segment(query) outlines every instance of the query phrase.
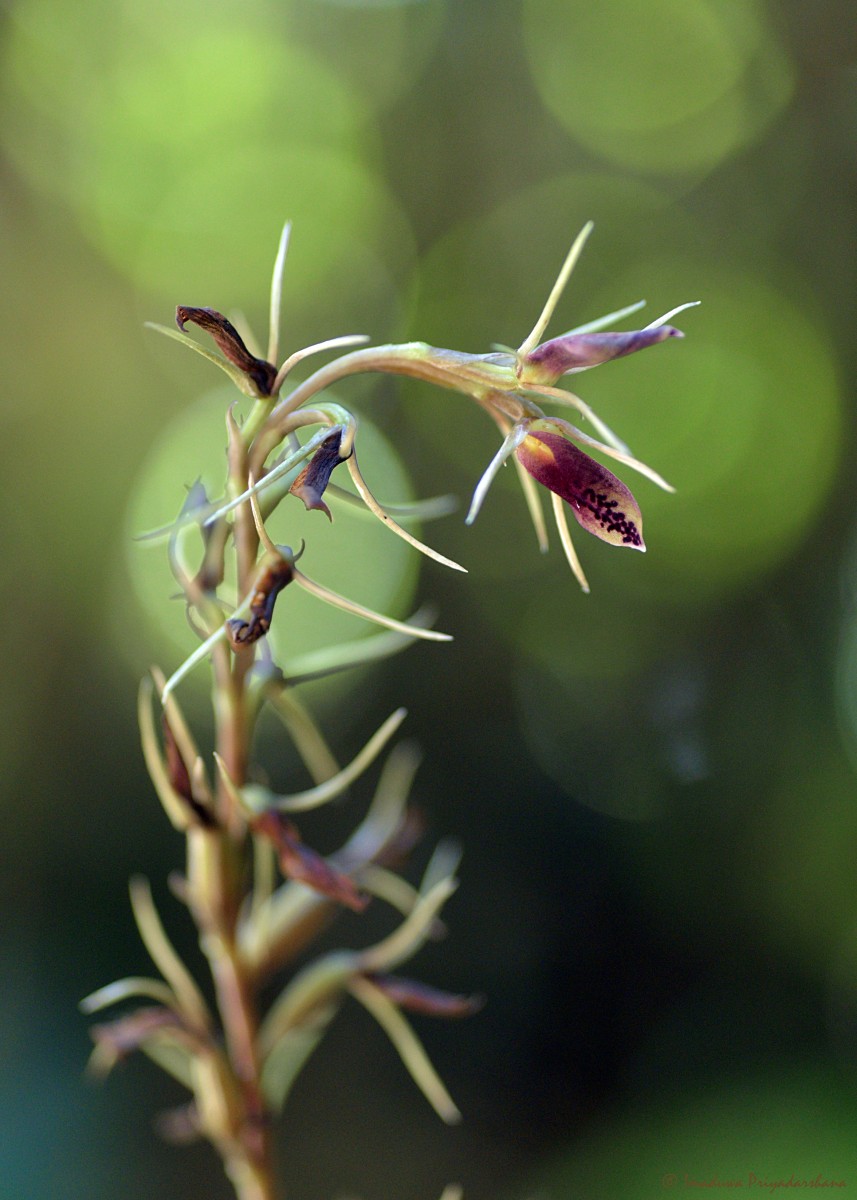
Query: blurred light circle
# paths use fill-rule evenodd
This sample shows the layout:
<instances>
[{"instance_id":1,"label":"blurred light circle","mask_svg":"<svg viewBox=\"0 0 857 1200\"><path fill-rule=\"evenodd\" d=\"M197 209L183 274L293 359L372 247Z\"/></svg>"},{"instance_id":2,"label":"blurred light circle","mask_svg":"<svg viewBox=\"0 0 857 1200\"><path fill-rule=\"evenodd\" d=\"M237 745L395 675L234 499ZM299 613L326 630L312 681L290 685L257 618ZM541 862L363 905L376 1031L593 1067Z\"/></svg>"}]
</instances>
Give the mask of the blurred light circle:
<instances>
[{"instance_id":1,"label":"blurred light circle","mask_svg":"<svg viewBox=\"0 0 857 1200\"><path fill-rule=\"evenodd\" d=\"M540 638L534 628L527 637L529 658L521 655L515 665L514 686L520 731L534 760L569 798L605 815L625 820L651 820L661 814L663 803L663 763L658 759L656 735L647 709L634 705L633 695L619 672L637 667L646 654L648 639L623 641L617 649L614 627L587 621L585 634L578 628L578 636L567 639L552 628ZM557 670L562 662L573 664L573 670ZM533 653L533 642L541 640L541 648ZM572 642L576 653L567 655Z\"/></svg>"},{"instance_id":2,"label":"blurred light circle","mask_svg":"<svg viewBox=\"0 0 857 1200\"><path fill-rule=\"evenodd\" d=\"M228 388L209 393L179 415L161 434L143 463L128 506L127 565L133 591L144 616L151 655L172 669L198 644L187 623L184 601L175 598L179 589L169 569L165 539L139 542L138 535L176 519L188 486L201 477L211 500L223 495L225 436L222 415L236 396ZM320 511L307 512L300 500L289 495L266 523L273 540L299 550L302 538L307 545L300 567L309 577L366 606L390 615L400 615L411 604L417 573L417 554L367 513L331 500L332 525ZM379 627L325 604L292 584L280 597L267 641L279 665L303 653L379 631ZM357 443L363 472L374 493L387 502L412 499L408 478L393 448L376 427L361 417ZM197 528L184 532L180 542L188 569L196 569L201 543ZM128 634L124 624L115 631L120 643ZM338 481L335 474L332 481L350 485L348 477Z\"/></svg>"},{"instance_id":3,"label":"blurred light circle","mask_svg":"<svg viewBox=\"0 0 857 1200\"><path fill-rule=\"evenodd\" d=\"M749 0L653 0L642 13L632 0L599 6L564 0L526 0L524 11L525 40L533 77L546 105L574 138L602 157L635 169L671 172L708 170L759 135L789 100L794 85L792 69L760 4Z\"/></svg>"},{"instance_id":4,"label":"blurred light circle","mask_svg":"<svg viewBox=\"0 0 857 1200\"><path fill-rule=\"evenodd\" d=\"M300 247L290 258L290 285L314 294L338 271L341 291L375 295L379 273L400 271L413 257L412 235L406 218L380 175L366 164L375 157L377 135L365 103L314 55L274 36L248 12L205 6L205 20L186 25L188 12L138 32L134 15L107 6L94 29L49 0L29 0L17 6L3 63L5 87L15 119L6 121L0 133L12 157L31 182L71 204L94 245L139 286L172 300L198 287L204 304L220 294L219 305L250 306L257 302L259 281L269 278L272 249L285 218L301 229Z\"/></svg>"},{"instance_id":5,"label":"blurred light circle","mask_svg":"<svg viewBox=\"0 0 857 1200\"><path fill-rule=\"evenodd\" d=\"M387 108L404 94L419 87L425 69L436 50L446 28L447 0L317 0L313 3L294 0L283 7L286 13L287 37L315 50L330 66L338 78L347 80L360 99L378 109Z\"/></svg>"},{"instance_id":6,"label":"blurred light circle","mask_svg":"<svg viewBox=\"0 0 857 1200\"><path fill-rule=\"evenodd\" d=\"M248 183L263 165L256 150L237 150L226 164L214 157L188 165L133 243L127 246L126 266L138 284L171 299L178 295L226 296L230 305L258 304L260 281L270 278L272 252L285 215L292 221L294 231L287 264L286 289L294 304L306 293L308 304L317 304L325 289L359 293L366 280L354 270L371 253L384 260L390 269L408 260L412 250L410 230L404 216L380 179L339 153L296 146L281 146L265 167L265 187L249 201ZM123 230L118 224L114 229L115 247L120 250Z\"/></svg>"}]
</instances>

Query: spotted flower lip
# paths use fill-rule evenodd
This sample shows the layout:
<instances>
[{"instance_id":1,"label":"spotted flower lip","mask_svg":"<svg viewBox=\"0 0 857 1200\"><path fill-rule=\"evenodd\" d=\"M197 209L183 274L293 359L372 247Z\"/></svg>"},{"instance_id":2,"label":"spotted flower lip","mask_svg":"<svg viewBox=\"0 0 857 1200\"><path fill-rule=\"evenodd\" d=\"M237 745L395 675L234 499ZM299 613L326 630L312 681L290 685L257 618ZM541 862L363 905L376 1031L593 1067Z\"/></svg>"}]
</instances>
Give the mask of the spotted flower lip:
<instances>
[{"instance_id":1,"label":"spotted flower lip","mask_svg":"<svg viewBox=\"0 0 857 1200\"><path fill-rule=\"evenodd\" d=\"M642 516L636 500L626 485L600 464L577 448L561 434L530 428L515 451L518 461L534 479L567 502L581 527L609 544L646 551L642 533Z\"/></svg>"},{"instance_id":2,"label":"spotted flower lip","mask_svg":"<svg viewBox=\"0 0 857 1200\"><path fill-rule=\"evenodd\" d=\"M617 332L569 333L543 343L524 356L518 364L518 377L522 382L551 386L564 375L584 370L643 349L674 337L685 337L682 331L669 324L637 331Z\"/></svg>"}]
</instances>

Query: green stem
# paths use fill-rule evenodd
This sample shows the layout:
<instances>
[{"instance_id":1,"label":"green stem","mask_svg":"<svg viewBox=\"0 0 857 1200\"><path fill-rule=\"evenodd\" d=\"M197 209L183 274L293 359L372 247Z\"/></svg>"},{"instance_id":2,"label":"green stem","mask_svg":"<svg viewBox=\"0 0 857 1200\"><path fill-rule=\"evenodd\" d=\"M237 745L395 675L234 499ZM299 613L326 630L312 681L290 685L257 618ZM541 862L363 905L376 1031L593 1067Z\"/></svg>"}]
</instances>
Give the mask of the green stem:
<instances>
[{"instance_id":1,"label":"green stem","mask_svg":"<svg viewBox=\"0 0 857 1200\"><path fill-rule=\"evenodd\" d=\"M510 355L510 364L488 361L485 357L436 348L420 342L359 349L343 356L318 369L275 406L257 434L250 457L250 463L254 476L258 477L263 464L282 439L284 428L291 414L315 395L349 376L364 373L398 374L423 380L445 389L459 391L483 403L490 395L494 407L499 407L515 420L541 412L529 400L517 394L519 386Z\"/></svg>"}]
</instances>

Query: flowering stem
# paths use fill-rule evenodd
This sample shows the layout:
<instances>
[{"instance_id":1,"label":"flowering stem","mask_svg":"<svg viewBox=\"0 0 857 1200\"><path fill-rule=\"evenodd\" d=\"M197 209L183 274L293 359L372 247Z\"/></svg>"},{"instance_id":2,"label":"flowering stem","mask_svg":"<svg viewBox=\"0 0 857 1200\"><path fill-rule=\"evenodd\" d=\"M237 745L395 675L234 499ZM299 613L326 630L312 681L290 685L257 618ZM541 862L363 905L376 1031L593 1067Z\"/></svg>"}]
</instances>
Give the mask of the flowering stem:
<instances>
[{"instance_id":1,"label":"flowering stem","mask_svg":"<svg viewBox=\"0 0 857 1200\"><path fill-rule=\"evenodd\" d=\"M433 856L418 888L396 875L391 865L406 859L418 829L406 797L417 762L413 750L393 749L365 818L339 851L326 857L304 843L290 817L338 797L368 767L398 728L405 710L397 710L346 767L341 768L309 716L287 691L299 682L393 653L413 639L449 640L421 609L408 624L375 612L317 582L295 566L303 551L275 545L264 522L289 494L331 517L323 496L335 468L346 462L359 498L387 528L450 568L464 569L406 532L371 494L356 460L357 417L335 402L309 400L353 374L405 375L459 393L479 404L494 420L505 441L478 485L467 521L472 521L498 469L511 457L520 475L541 546L548 542L536 485L549 489L563 549L583 588L588 588L570 539L565 509L601 540L643 549L640 508L624 484L572 443L588 445L668 486L634 458L580 399L553 386L561 376L682 334L660 320L646 330L622 334L580 333L538 345L591 227L579 235L534 329L519 349L470 354L413 343L354 349L318 369L280 400L278 394L293 368L309 355L362 343L362 334L331 338L296 351L277 370L281 286L289 232L283 231L273 277L267 361L256 357L227 317L211 308L177 308L179 331L156 327L216 363L254 403L242 427L228 410L226 497L212 504L200 480L192 486L168 537L168 560L201 644L168 680L151 671L164 707L161 737L153 717L151 681L140 689L140 719L144 753L155 788L172 824L187 836L187 873L175 889L192 914L213 981L216 1015L166 935L145 880L132 884L132 903L140 933L163 979L124 978L84 1001L87 1012L135 995L156 1002L95 1031L95 1062L108 1065L142 1047L191 1092L192 1104L172 1117L177 1135L203 1134L216 1147L239 1200L275 1200L271 1125L298 1071L344 1000L356 998L379 1023L428 1101L446 1122L460 1119L457 1108L435 1073L402 1010L447 1017L476 1011L477 999L445 994L391 974L438 931L440 910L455 890L456 853ZM292 582L317 599L392 631L352 646L323 648L278 666L267 651L254 674L256 643L268 633L277 596ZM296 970L266 1011L260 995L274 973L290 967L342 905L360 913L373 895L399 912L402 921L369 949L328 953ZM257 713L265 701L280 715L315 786L280 797L261 784L250 759ZM214 782L173 693L190 669L211 658ZM576 408L606 440L600 443L560 418L546 417L533 395ZM196 572L184 567L178 540L191 527L203 538ZM212 335L221 354L204 349L183 331L189 321ZM589 326L601 326L632 310L619 311ZM322 428L302 441L297 434L311 425ZM452 1187L441 1200L461 1200Z\"/></svg>"}]
</instances>

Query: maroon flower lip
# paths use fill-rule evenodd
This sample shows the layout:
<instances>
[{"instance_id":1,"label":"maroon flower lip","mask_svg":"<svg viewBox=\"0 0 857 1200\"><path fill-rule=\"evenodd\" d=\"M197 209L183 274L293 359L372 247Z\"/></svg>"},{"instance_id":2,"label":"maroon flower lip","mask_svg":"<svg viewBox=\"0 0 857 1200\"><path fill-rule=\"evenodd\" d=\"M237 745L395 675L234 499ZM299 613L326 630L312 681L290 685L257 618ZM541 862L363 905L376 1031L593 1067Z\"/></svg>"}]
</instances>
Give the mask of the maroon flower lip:
<instances>
[{"instance_id":1,"label":"maroon flower lip","mask_svg":"<svg viewBox=\"0 0 857 1200\"><path fill-rule=\"evenodd\" d=\"M642 535L642 516L636 500L625 484L600 464L578 449L562 435L538 430L530 430L515 452L519 462L534 479L567 502L581 527L611 545L626 546L643 551L645 547Z\"/></svg>"}]
</instances>

